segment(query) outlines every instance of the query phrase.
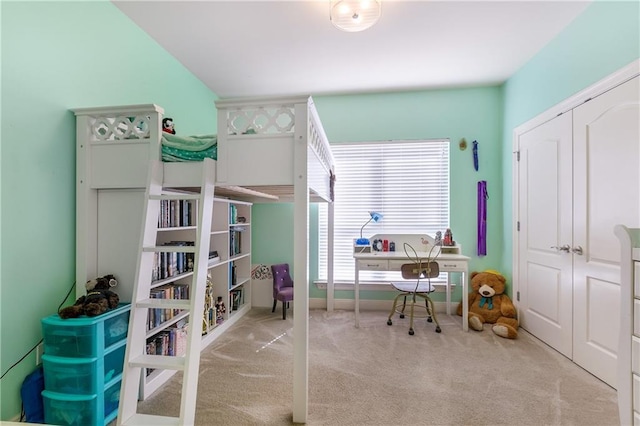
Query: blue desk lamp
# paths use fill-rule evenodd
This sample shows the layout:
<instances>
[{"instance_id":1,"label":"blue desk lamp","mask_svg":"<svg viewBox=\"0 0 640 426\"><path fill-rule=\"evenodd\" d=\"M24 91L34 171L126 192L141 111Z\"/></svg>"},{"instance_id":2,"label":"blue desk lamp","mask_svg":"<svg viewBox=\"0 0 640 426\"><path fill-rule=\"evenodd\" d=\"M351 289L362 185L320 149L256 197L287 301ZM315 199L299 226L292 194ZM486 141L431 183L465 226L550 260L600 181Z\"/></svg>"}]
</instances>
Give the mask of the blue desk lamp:
<instances>
[{"instance_id":1,"label":"blue desk lamp","mask_svg":"<svg viewBox=\"0 0 640 426\"><path fill-rule=\"evenodd\" d=\"M369 245L370 243L369 239L362 236L364 227L368 224L373 220L375 222L379 222L383 217L382 213L371 211L368 213L370 214L370 218L361 228L360 234L360 238L356 240L356 245Z\"/></svg>"}]
</instances>

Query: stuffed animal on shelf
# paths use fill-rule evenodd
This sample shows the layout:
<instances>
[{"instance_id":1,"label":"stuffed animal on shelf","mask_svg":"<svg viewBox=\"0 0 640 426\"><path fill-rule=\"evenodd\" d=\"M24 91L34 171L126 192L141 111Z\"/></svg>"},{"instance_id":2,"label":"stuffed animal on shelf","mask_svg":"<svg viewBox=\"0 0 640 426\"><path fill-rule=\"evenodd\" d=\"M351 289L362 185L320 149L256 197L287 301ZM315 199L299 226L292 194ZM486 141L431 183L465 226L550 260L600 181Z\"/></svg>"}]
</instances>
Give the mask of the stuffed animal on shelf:
<instances>
[{"instance_id":1,"label":"stuffed animal on shelf","mask_svg":"<svg viewBox=\"0 0 640 426\"><path fill-rule=\"evenodd\" d=\"M175 131L173 119L167 117L162 120L162 131L168 133L172 134L176 134L176 131Z\"/></svg>"},{"instance_id":2,"label":"stuffed animal on shelf","mask_svg":"<svg viewBox=\"0 0 640 426\"><path fill-rule=\"evenodd\" d=\"M472 272L471 277L471 286L472 290L469 295L468 306L468 323L470 328L477 331L482 331L485 323L493 324L492 329L494 333L501 337L512 339L517 338L519 325L516 315L516 310L514 305L509 297L505 292L506 286L506 279L499 272L491 270L487 270L483 272ZM462 302L458 307L457 314L462 316Z\"/></svg>"},{"instance_id":3,"label":"stuffed animal on shelf","mask_svg":"<svg viewBox=\"0 0 640 426\"><path fill-rule=\"evenodd\" d=\"M87 294L77 299L74 305L66 307L60 310L58 314L62 319L75 318L84 315L91 317L97 316L117 307L119 302L119 296L109 289L117 285L117 281L113 275L110 274L87 281L85 285Z\"/></svg>"}]
</instances>

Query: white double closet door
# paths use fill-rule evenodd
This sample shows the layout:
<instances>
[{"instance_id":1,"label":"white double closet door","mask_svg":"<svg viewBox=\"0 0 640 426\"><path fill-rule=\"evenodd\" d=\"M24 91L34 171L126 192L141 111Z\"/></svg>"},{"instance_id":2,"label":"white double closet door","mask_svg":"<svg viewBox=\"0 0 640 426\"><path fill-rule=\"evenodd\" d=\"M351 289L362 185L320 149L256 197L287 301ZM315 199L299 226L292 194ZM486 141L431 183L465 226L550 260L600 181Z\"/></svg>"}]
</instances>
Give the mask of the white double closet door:
<instances>
[{"instance_id":1,"label":"white double closet door","mask_svg":"<svg viewBox=\"0 0 640 426\"><path fill-rule=\"evenodd\" d=\"M516 219L520 230L514 233L516 250L514 280L521 324L523 328L613 387L617 387L616 369L619 326L620 290L620 247L613 230L616 223L640 228L640 123L639 81L636 77L520 135L516 140L520 158L515 167L517 183L515 190Z\"/></svg>"}]
</instances>

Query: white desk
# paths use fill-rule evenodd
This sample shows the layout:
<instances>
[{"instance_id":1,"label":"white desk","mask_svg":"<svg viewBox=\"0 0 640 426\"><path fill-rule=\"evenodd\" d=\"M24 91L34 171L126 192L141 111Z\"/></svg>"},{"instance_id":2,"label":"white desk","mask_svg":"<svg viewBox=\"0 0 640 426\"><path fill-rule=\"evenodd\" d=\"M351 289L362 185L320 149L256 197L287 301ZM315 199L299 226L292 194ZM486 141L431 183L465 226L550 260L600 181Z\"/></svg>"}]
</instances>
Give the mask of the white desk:
<instances>
[{"instance_id":1,"label":"white desk","mask_svg":"<svg viewBox=\"0 0 640 426\"><path fill-rule=\"evenodd\" d=\"M359 274L361 270L399 271L402 264L411 263L404 251L402 237L398 235L380 236L376 235L371 240L378 238L389 239L396 242L396 252L381 252L377 251L365 252L355 252L353 256L355 261L355 326L359 328L359 311L360 295ZM441 253L434 259L435 251L431 253L431 258L437 262L441 272L457 272L461 274L463 315L462 316L462 326L464 331L468 331L468 265L469 257L459 254ZM430 245L412 245L415 249L419 247L420 251L416 251L417 257L426 262L429 258ZM451 280L448 278L446 296L446 313L451 316ZM431 236L417 237L423 241L432 242ZM358 247L356 251L362 251ZM416 237L411 235L412 239Z\"/></svg>"}]
</instances>

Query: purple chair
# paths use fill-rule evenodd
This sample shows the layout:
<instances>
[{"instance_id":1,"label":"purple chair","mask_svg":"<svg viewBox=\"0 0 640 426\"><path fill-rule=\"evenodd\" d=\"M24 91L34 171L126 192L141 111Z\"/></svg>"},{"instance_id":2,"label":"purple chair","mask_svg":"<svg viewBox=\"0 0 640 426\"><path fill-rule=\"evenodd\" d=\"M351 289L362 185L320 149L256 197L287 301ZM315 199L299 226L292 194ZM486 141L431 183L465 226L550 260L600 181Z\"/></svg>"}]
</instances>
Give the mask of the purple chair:
<instances>
[{"instance_id":1,"label":"purple chair","mask_svg":"<svg viewBox=\"0 0 640 426\"><path fill-rule=\"evenodd\" d=\"M272 265L271 267L273 278L273 305L272 312L275 312L276 306L278 301L281 301L283 305L283 320L286 320L286 311L289 304L288 302L293 300L293 286L294 284L289 272L290 270L288 264L280 264Z\"/></svg>"}]
</instances>

